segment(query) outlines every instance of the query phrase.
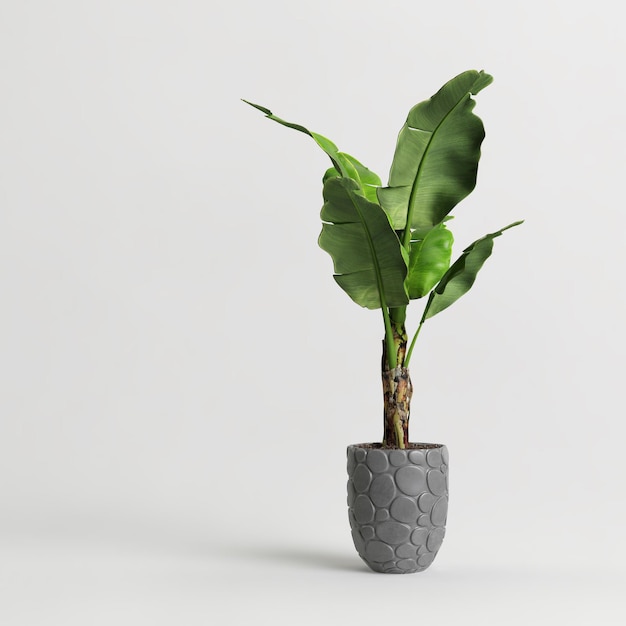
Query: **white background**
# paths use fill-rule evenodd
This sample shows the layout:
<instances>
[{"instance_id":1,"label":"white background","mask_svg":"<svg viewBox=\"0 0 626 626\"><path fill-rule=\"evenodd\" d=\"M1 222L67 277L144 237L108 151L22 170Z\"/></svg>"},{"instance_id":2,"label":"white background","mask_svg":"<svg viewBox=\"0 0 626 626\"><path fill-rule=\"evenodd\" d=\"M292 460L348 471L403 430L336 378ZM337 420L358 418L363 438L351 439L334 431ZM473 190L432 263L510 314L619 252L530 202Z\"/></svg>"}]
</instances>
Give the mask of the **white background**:
<instances>
[{"instance_id":1,"label":"white background","mask_svg":"<svg viewBox=\"0 0 626 626\"><path fill-rule=\"evenodd\" d=\"M624 294L624 66L626 47L616 2L356 1L231 0L227 2L111 0L106 2L3 0L0 17L0 622L9 625L375 624L436 618L438 624L624 624L626 522L623 400L626 302ZM451 453L451 495L447 538L431 569L405 577L374 575L363 566L350 542L345 503L345 445L381 438L380 313L360 309L333 283L331 260L317 246L322 175L328 161L309 138L272 123L238 99L253 100L330 138L386 178L398 132L411 105L432 95L446 80L471 67L493 73L496 82L476 97L487 132L476 191L455 210L456 254L477 237L523 217L525 225L504 234L470 294L424 326L413 360L412 439L447 443ZM417 302L408 317L413 330L422 311Z\"/></svg>"}]
</instances>

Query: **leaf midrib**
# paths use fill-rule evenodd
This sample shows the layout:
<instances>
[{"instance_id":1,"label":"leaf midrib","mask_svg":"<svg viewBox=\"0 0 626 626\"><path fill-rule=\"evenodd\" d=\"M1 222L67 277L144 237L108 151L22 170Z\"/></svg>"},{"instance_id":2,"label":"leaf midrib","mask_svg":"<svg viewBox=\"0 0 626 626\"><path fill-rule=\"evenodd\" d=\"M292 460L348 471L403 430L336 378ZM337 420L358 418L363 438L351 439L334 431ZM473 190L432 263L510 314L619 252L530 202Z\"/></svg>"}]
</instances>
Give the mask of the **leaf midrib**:
<instances>
[{"instance_id":1,"label":"leaf midrib","mask_svg":"<svg viewBox=\"0 0 626 626\"><path fill-rule=\"evenodd\" d=\"M442 126L448 118L466 98L471 96L471 90L467 90L463 96L445 116L433 131L420 161L412 186L411 192L409 198L407 210L407 219L402 243L406 249L410 244L411 228L413 209L413 200L416 193L418 184L421 174L423 165L430 150L435 137ZM407 121L407 129L424 132L430 132L425 130L409 126Z\"/></svg>"},{"instance_id":2,"label":"leaf midrib","mask_svg":"<svg viewBox=\"0 0 626 626\"><path fill-rule=\"evenodd\" d=\"M347 190L351 201L362 223L367 239L374 265L379 294L380 301L382 309L386 309L386 299L384 294L382 276L378 260L372 238L361 210L355 200L351 191Z\"/></svg>"}]
</instances>

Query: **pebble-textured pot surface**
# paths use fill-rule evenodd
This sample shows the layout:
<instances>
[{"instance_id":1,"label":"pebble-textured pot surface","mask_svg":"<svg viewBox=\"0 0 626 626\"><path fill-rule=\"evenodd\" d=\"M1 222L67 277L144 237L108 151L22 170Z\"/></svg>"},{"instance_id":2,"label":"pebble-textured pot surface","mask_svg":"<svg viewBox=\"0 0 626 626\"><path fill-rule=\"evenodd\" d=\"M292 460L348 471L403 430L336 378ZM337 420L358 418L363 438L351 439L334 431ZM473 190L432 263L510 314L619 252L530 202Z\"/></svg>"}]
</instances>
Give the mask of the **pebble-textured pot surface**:
<instances>
[{"instance_id":1,"label":"pebble-textured pot surface","mask_svg":"<svg viewBox=\"0 0 626 626\"><path fill-rule=\"evenodd\" d=\"M402 450L380 449L371 444L348 446L348 497L349 517L354 543L358 553L373 571L388 573L412 573L422 571L432 563L444 538L448 504L448 452L446 446L435 444L411 444L425 447Z\"/></svg>"}]
</instances>

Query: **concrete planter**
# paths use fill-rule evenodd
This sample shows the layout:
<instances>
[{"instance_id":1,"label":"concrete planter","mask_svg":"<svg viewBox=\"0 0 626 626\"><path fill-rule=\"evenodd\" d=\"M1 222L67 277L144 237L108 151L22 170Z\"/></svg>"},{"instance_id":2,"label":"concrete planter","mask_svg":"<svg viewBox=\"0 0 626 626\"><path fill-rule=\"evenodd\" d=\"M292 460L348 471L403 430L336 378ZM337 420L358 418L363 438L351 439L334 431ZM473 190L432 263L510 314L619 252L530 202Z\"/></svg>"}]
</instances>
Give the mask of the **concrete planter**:
<instances>
[{"instance_id":1,"label":"concrete planter","mask_svg":"<svg viewBox=\"0 0 626 626\"><path fill-rule=\"evenodd\" d=\"M448 450L443 444L410 444L409 449L382 449L379 444L357 444L348 446L348 497L349 517L354 543L358 553L373 571L385 573L412 573L422 571L432 563L444 539L448 504Z\"/></svg>"}]
</instances>

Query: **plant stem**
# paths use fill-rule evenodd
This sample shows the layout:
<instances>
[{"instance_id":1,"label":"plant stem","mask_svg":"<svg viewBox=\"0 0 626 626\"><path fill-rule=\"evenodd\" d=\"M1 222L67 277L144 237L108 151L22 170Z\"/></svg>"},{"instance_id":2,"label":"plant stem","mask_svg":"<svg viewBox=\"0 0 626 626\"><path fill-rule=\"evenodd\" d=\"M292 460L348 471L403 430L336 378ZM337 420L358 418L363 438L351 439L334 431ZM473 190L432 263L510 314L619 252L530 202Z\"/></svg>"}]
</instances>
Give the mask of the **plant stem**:
<instances>
[{"instance_id":1,"label":"plant stem","mask_svg":"<svg viewBox=\"0 0 626 626\"><path fill-rule=\"evenodd\" d=\"M383 343L383 350L382 367L383 371L390 370L404 366L407 345L408 339L404 323L393 318L399 315L393 313L398 309L391 309L388 318L388 327L386 327L385 339Z\"/></svg>"},{"instance_id":2,"label":"plant stem","mask_svg":"<svg viewBox=\"0 0 626 626\"><path fill-rule=\"evenodd\" d=\"M407 306L406 306L392 308L391 307L389 311L391 320L397 324L404 325L406 320L406 312Z\"/></svg>"},{"instance_id":3,"label":"plant stem","mask_svg":"<svg viewBox=\"0 0 626 626\"><path fill-rule=\"evenodd\" d=\"M404 362L405 367L409 368L408 367L416 341L424 322L424 319L422 319L419 325L417 330L414 335L412 340Z\"/></svg>"},{"instance_id":4,"label":"plant stem","mask_svg":"<svg viewBox=\"0 0 626 626\"><path fill-rule=\"evenodd\" d=\"M408 429L410 408L410 402L412 395L412 385L408 370L404 367L398 367L394 369L383 371L382 376L384 399L384 424L383 447L404 449L408 447L409 439Z\"/></svg>"},{"instance_id":5,"label":"plant stem","mask_svg":"<svg viewBox=\"0 0 626 626\"><path fill-rule=\"evenodd\" d=\"M389 316L390 326L392 333L391 347L388 341L383 341L382 370L382 377L384 400L384 424L383 447L404 449L409 445L408 426L412 386L408 370L404 365L407 345L407 336L404 324L405 309L392 309Z\"/></svg>"},{"instance_id":6,"label":"plant stem","mask_svg":"<svg viewBox=\"0 0 626 626\"><path fill-rule=\"evenodd\" d=\"M384 319L385 331L385 335L384 352L387 356L390 368L394 368L397 367L397 361L393 330L391 324L390 315L387 307L383 306L382 309Z\"/></svg>"}]
</instances>

